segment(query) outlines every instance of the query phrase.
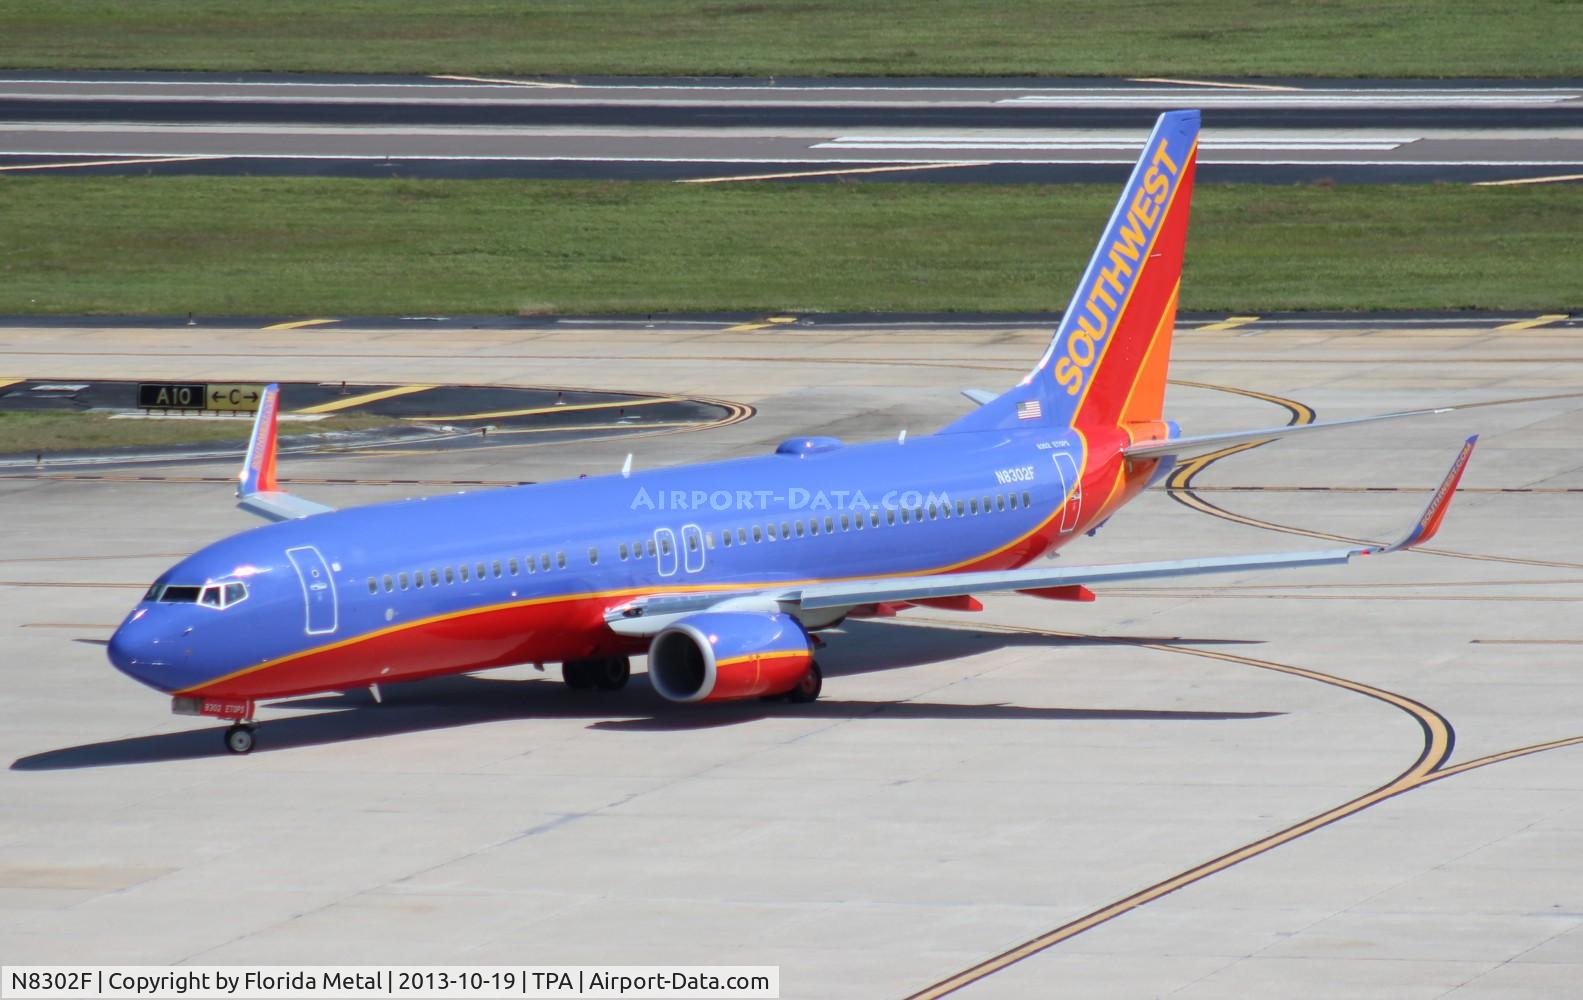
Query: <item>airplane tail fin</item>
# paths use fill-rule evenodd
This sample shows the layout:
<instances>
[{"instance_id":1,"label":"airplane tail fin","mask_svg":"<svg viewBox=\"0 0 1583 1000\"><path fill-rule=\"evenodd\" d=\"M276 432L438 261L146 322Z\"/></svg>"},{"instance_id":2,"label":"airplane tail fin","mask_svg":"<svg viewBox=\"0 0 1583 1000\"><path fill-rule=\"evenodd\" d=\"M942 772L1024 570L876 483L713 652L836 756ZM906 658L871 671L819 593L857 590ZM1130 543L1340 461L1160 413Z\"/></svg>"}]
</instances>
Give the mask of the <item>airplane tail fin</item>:
<instances>
[{"instance_id":1,"label":"airplane tail fin","mask_svg":"<svg viewBox=\"0 0 1583 1000\"><path fill-rule=\"evenodd\" d=\"M1195 167L1201 114L1194 109L1160 115L1046 353L1018 385L943 429L945 433L1038 426L1160 426Z\"/></svg>"}]
</instances>

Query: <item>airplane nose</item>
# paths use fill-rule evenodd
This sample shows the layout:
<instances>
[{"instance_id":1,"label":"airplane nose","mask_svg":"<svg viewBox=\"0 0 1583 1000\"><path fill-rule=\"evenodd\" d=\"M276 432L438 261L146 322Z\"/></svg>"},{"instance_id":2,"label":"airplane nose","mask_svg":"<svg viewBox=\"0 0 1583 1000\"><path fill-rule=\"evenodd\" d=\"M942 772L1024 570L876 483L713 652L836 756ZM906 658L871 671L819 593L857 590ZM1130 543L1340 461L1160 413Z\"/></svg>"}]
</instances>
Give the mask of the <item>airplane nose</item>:
<instances>
[{"instance_id":1,"label":"airplane nose","mask_svg":"<svg viewBox=\"0 0 1583 1000\"><path fill-rule=\"evenodd\" d=\"M170 630L164 627L144 608L135 612L113 634L107 646L108 658L115 668L144 684L165 693L177 689L183 685L176 677L177 669L185 658L177 643L178 634L170 634Z\"/></svg>"}]
</instances>

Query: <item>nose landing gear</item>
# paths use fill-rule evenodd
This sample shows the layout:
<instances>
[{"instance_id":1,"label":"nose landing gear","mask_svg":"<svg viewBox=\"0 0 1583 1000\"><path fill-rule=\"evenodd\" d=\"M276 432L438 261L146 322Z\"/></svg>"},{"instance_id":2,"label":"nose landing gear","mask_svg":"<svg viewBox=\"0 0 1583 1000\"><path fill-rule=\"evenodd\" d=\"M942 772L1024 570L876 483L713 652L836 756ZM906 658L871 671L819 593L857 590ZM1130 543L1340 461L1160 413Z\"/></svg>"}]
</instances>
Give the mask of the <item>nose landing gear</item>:
<instances>
[{"instance_id":1,"label":"nose landing gear","mask_svg":"<svg viewBox=\"0 0 1583 1000\"><path fill-rule=\"evenodd\" d=\"M250 723L237 722L224 732L224 741L227 751L233 754L248 754L253 750L255 743L255 726Z\"/></svg>"}]
</instances>

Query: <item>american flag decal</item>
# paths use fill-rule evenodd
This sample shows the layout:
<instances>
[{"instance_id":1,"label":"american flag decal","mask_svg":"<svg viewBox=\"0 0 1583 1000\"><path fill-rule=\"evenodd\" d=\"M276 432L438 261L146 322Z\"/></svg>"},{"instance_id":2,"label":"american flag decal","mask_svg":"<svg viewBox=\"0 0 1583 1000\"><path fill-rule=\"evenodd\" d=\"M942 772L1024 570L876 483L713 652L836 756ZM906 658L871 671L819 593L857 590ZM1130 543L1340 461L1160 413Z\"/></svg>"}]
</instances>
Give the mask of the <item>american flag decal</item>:
<instances>
[{"instance_id":1,"label":"american flag decal","mask_svg":"<svg viewBox=\"0 0 1583 1000\"><path fill-rule=\"evenodd\" d=\"M1016 407L1016 413L1019 420L1028 420L1041 418L1042 410L1040 402L1036 399L1019 402Z\"/></svg>"}]
</instances>

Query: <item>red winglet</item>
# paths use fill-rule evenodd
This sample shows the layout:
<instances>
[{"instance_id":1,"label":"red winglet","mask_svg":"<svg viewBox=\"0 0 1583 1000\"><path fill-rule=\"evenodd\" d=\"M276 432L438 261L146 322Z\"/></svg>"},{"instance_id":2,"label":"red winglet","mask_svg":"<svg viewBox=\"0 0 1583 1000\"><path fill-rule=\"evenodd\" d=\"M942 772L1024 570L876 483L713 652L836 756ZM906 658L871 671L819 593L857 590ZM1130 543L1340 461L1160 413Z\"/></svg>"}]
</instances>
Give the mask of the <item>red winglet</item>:
<instances>
[{"instance_id":1,"label":"red winglet","mask_svg":"<svg viewBox=\"0 0 1583 1000\"><path fill-rule=\"evenodd\" d=\"M1479 436L1474 435L1468 438L1439 487L1433 495L1423 514L1408 534L1395 544L1381 551L1394 551L1415 547L1432 539L1442 523L1458 484L1465 470Z\"/></svg>"},{"instance_id":2,"label":"red winglet","mask_svg":"<svg viewBox=\"0 0 1583 1000\"><path fill-rule=\"evenodd\" d=\"M254 493L277 491L276 468L279 385L273 384L267 386L261 399L245 461L240 473L238 495L244 497Z\"/></svg>"}]
</instances>

